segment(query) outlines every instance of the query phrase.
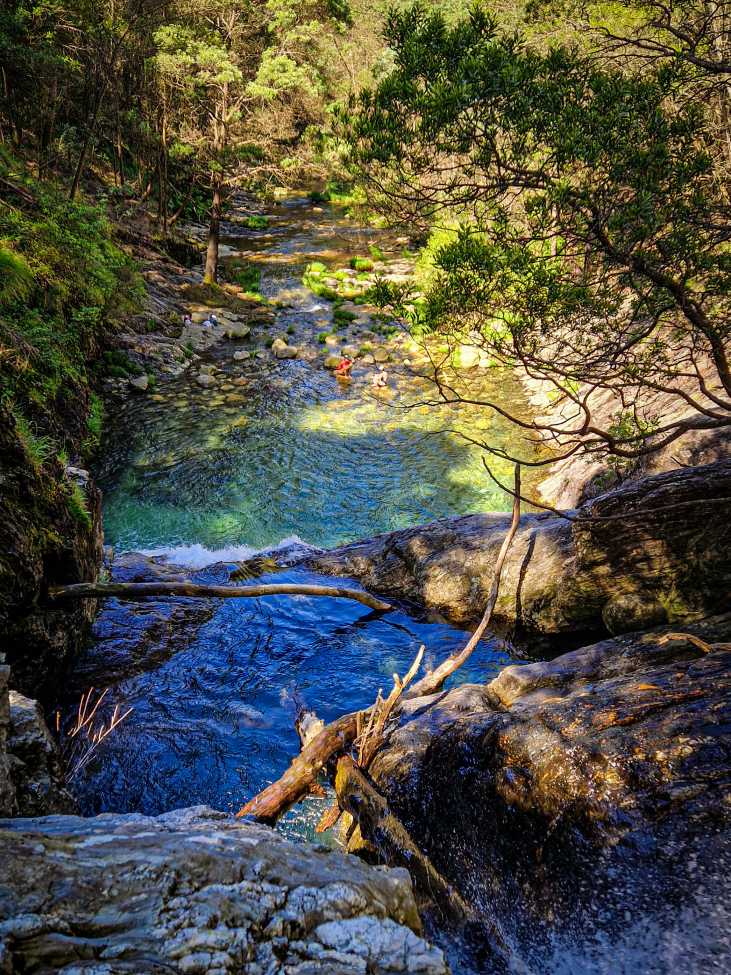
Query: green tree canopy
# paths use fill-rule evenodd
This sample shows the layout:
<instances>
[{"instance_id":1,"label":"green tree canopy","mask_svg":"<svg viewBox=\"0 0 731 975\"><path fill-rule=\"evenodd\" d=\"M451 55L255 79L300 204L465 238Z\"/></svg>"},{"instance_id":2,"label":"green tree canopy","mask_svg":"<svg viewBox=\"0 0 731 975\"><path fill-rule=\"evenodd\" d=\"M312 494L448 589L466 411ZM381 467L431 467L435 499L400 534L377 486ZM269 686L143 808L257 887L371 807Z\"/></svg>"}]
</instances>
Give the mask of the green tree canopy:
<instances>
[{"instance_id":1,"label":"green tree canopy","mask_svg":"<svg viewBox=\"0 0 731 975\"><path fill-rule=\"evenodd\" d=\"M551 382L566 407L561 422L527 424L553 440L564 453L607 451L629 459L672 442L687 431L731 426L731 371L728 354L731 220L708 147L706 113L696 101L684 97L682 66L665 66L639 74L605 66L567 46L539 52L516 35L501 34L492 18L477 8L454 26L418 6L390 17L387 39L394 52L394 68L375 89L362 92L344 122L354 165L367 182L374 205L428 229L447 214L462 225L435 254L437 273L426 296L421 322L460 342L466 334L498 361L521 364L530 375ZM607 390L617 399L614 423L597 423L594 404ZM388 288L381 298L403 305L411 296ZM437 369L441 394L448 398L458 395Z\"/></svg>"}]
</instances>

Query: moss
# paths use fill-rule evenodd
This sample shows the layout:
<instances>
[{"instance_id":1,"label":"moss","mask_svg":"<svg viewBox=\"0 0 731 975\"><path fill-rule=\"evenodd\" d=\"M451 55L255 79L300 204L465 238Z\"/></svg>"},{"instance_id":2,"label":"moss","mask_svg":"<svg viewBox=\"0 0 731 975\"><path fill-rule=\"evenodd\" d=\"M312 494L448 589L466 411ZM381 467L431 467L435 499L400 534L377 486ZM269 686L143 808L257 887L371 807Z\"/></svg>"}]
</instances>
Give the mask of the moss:
<instances>
[{"instance_id":1,"label":"moss","mask_svg":"<svg viewBox=\"0 0 731 975\"><path fill-rule=\"evenodd\" d=\"M351 259L350 264L351 268L359 272L371 272L374 268L374 264L372 260L368 258L356 256Z\"/></svg>"},{"instance_id":2,"label":"moss","mask_svg":"<svg viewBox=\"0 0 731 975\"><path fill-rule=\"evenodd\" d=\"M74 519L85 528L92 529L92 520L88 509L85 495L79 484L75 482L70 482L68 486L67 506L69 511Z\"/></svg>"}]
</instances>

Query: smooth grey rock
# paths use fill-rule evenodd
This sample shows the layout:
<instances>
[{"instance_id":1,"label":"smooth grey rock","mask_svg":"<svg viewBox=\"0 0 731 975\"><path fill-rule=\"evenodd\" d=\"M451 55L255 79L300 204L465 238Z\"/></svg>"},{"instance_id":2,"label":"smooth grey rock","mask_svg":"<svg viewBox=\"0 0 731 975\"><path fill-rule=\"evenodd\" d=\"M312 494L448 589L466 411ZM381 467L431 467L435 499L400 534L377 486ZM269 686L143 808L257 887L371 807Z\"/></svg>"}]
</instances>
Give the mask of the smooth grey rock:
<instances>
[{"instance_id":1,"label":"smooth grey rock","mask_svg":"<svg viewBox=\"0 0 731 975\"><path fill-rule=\"evenodd\" d=\"M11 689L9 695L10 727L6 746L11 757L13 782L15 786L18 812L22 816L33 816L59 812L75 812L77 807L71 796L64 787L58 748L48 729L39 703Z\"/></svg>"},{"instance_id":2,"label":"smooth grey rock","mask_svg":"<svg viewBox=\"0 0 731 975\"><path fill-rule=\"evenodd\" d=\"M407 871L369 867L358 860L305 845L295 845L265 827L239 822L203 806L158 817L104 815L90 819L63 816L0 821L0 846L5 866L0 877L0 954L7 971L99 973L188 973L192 975L305 975L343 975L347 973L448 975L442 952L429 946L417 933L420 925Z\"/></svg>"},{"instance_id":3,"label":"smooth grey rock","mask_svg":"<svg viewBox=\"0 0 731 975\"><path fill-rule=\"evenodd\" d=\"M251 352L244 350L238 350L233 353L233 359L236 361L243 361L249 359L251 356Z\"/></svg>"},{"instance_id":4,"label":"smooth grey rock","mask_svg":"<svg viewBox=\"0 0 731 975\"><path fill-rule=\"evenodd\" d=\"M195 380L197 384L203 388L209 388L215 385L216 380L213 376L207 373L200 373Z\"/></svg>"},{"instance_id":5,"label":"smooth grey rock","mask_svg":"<svg viewBox=\"0 0 731 975\"><path fill-rule=\"evenodd\" d=\"M228 338L235 339L242 339L248 337L251 332L250 326L241 322L235 322L233 321L226 324L226 328L225 333Z\"/></svg>"},{"instance_id":6,"label":"smooth grey rock","mask_svg":"<svg viewBox=\"0 0 731 975\"><path fill-rule=\"evenodd\" d=\"M143 392L147 390L149 385L149 377L146 375L142 375L138 376L132 377L129 380L129 386L138 391Z\"/></svg>"},{"instance_id":7,"label":"smooth grey rock","mask_svg":"<svg viewBox=\"0 0 731 975\"><path fill-rule=\"evenodd\" d=\"M373 358L376 363L385 363L389 361L390 357L388 350L382 347L377 347L372 351Z\"/></svg>"}]
</instances>

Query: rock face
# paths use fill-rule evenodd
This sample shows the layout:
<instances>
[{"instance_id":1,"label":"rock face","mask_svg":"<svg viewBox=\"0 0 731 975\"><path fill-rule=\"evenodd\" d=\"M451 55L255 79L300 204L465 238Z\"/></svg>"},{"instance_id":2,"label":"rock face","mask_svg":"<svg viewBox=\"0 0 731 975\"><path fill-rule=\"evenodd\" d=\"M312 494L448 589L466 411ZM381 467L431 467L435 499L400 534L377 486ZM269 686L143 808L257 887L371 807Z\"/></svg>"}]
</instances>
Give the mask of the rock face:
<instances>
[{"instance_id":1,"label":"rock face","mask_svg":"<svg viewBox=\"0 0 731 975\"><path fill-rule=\"evenodd\" d=\"M0 971L106 975L165 972L255 975L372 975L404 973L415 975L447 975L442 953L423 940L407 871L369 867L352 858L289 842L266 828L240 823L200 806L153 819L140 816L61 817L0 821L0 836L5 864L0 879Z\"/></svg>"},{"instance_id":2,"label":"rock face","mask_svg":"<svg viewBox=\"0 0 731 975\"><path fill-rule=\"evenodd\" d=\"M57 812L62 813L74 812L78 809L73 799L64 787L58 750L46 724L39 703L11 690L9 695L10 727L7 743L18 814L22 816L34 816Z\"/></svg>"},{"instance_id":3,"label":"rock face","mask_svg":"<svg viewBox=\"0 0 731 975\"><path fill-rule=\"evenodd\" d=\"M568 930L621 928L636 918L671 925L675 908L697 911L695 937L714 965L685 961L676 968L648 968L638 961L626 971L728 971L731 955L728 933L728 882L731 847L731 613L672 633L664 629L606 640L544 663L508 667L486 686L470 685L410 702L400 723L370 768L376 782L423 851L466 899L499 922L507 939L535 945ZM606 971L578 965L576 971Z\"/></svg>"},{"instance_id":4,"label":"rock face","mask_svg":"<svg viewBox=\"0 0 731 975\"><path fill-rule=\"evenodd\" d=\"M712 613L725 606L731 591L731 460L703 467L668 472L624 485L585 504L572 514L610 519L605 521L568 521L552 514L524 515L504 568L494 621L521 634L618 633ZM311 557L307 562L319 571L356 577L370 590L422 605L459 624L470 624L481 617L491 581L493 566L509 522L507 514L476 514L382 535Z\"/></svg>"},{"instance_id":5,"label":"rock face","mask_svg":"<svg viewBox=\"0 0 731 975\"><path fill-rule=\"evenodd\" d=\"M68 502L70 486L60 462L49 459L40 469L33 464L21 446L12 415L0 405L0 617L1 649L12 669L12 685L23 692L42 696L56 691L60 676L83 644L95 607L94 600L83 601L72 607L55 608L43 601L46 586L96 580L102 556L100 494L90 481L83 490L89 519L76 517ZM59 417L69 437L79 442L88 435L85 412L79 402L73 414Z\"/></svg>"}]
</instances>

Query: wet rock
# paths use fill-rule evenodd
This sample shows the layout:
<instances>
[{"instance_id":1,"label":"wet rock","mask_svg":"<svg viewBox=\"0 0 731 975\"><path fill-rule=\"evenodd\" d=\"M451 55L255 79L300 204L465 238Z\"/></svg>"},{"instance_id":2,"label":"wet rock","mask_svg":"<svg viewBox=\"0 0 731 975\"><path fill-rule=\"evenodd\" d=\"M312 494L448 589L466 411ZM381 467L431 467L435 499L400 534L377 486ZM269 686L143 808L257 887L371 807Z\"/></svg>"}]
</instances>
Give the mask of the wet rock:
<instances>
[{"instance_id":1,"label":"wet rock","mask_svg":"<svg viewBox=\"0 0 731 975\"><path fill-rule=\"evenodd\" d=\"M327 335L325 338L325 345L330 348L336 347L340 344L340 340L338 336L334 335Z\"/></svg>"},{"instance_id":2,"label":"wet rock","mask_svg":"<svg viewBox=\"0 0 731 975\"><path fill-rule=\"evenodd\" d=\"M376 362L374 355L370 353L367 353L361 357L361 363L364 365L372 365Z\"/></svg>"},{"instance_id":3,"label":"wet rock","mask_svg":"<svg viewBox=\"0 0 731 975\"><path fill-rule=\"evenodd\" d=\"M673 631L666 628L609 639L545 662L507 667L487 685L466 685L436 696L409 701L401 722L371 766L373 778L420 847L468 901L499 922L508 938L548 943L560 932L625 928L627 909L650 925L658 916L662 925L677 911L697 903L698 915L681 922L685 931L697 927L698 941L713 960L711 967L687 965L657 971L725 971L731 960L731 947L722 932L727 920L712 905L726 903L727 872L731 866L731 613Z\"/></svg>"},{"instance_id":4,"label":"wet rock","mask_svg":"<svg viewBox=\"0 0 731 975\"><path fill-rule=\"evenodd\" d=\"M337 355L329 355L324 358L323 365L325 369L332 370L336 369L338 365L341 360L341 356Z\"/></svg>"},{"instance_id":5,"label":"wet rock","mask_svg":"<svg viewBox=\"0 0 731 975\"><path fill-rule=\"evenodd\" d=\"M377 347L372 354L373 358L376 363L384 363L388 362L390 358L390 354L386 349L381 347Z\"/></svg>"},{"instance_id":6,"label":"wet rock","mask_svg":"<svg viewBox=\"0 0 731 975\"><path fill-rule=\"evenodd\" d=\"M7 751L7 742L10 726L9 690L10 669L4 662L4 656L0 653L0 815L9 815L16 812L15 789L11 777L10 758Z\"/></svg>"},{"instance_id":7,"label":"wet rock","mask_svg":"<svg viewBox=\"0 0 731 975\"><path fill-rule=\"evenodd\" d=\"M238 822L202 806L153 819L140 816L58 817L0 822L0 846L6 866L0 887L0 940L7 971L32 970L38 973L96 971L111 975L124 972L237 973L255 975L316 972L320 975L408 973L415 975L448 975L442 953L423 940L408 874L403 870L384 870L308 846L291 844L272 830Z\"/></svg>"},{"instance_id":8,"label":"wet rock","mask_svg":"<svg viewBox=\"0 0 731 975\"><path fill-rule=\"evenodd\" d=\"M236 361L245 361L251 357L251 352L244 350L238 350L233 353L233 359Z\"/></svg>"},{"instance_id":9,"label":"wet rock","mask_svg":"<svg viewBox=\"0 0 731 975\"><path fill-rule=\"evenodd\" d=\"M136 376L129 379L129 384L131 388L139 392L144 392L148 389L149 383L149 377L145 374L140 376Z\"/></svg>"},{"instance_id":10,"label":"wet rock","mask_svg":"<svg viewBox=\"0 0 731 975\"><path fill-rule=\"evenodd\" d=\"M9 694L10 724L7 747L11 759L12 777L15 789L18 815L33 816L59 812L75 812L77 807L64 785L60 758L56 744L49 731L38 702L11 690Z\"/></svg>"},{"instance_id":11,"label":"wet rock","mask_svg":"<svg viewBox=\"0 0 731 975\"><path fill-rule=\"evenodd\" d=\"M552 514L524 514L505 565L493 620L518 635L605 632L608 625L616 632L707 615L725 607L731 585L731 460L668 472L625 484L590 501L573 513L578 520L568 521ZM430 525L385 534L317 556L310 563L320 571L356 577L369 589L428 607L460 625L480 619L492 578L493 565L510 520L505 514L479 514L438 521ZM588 516L607 520L581 521Z\"/></svg>"},{"instance_id":12,"label":"wet rock","mask_svg":"<svg viewBox=\"0 0 731 975\"><path fill-rule=\"evenodd\" d=\"M279 345L275 342L272 348L274 354L277 359L294 359L298 357L300 351L295 347L286 345L288 344Z\"/></svg>"},{"instance_id":13,"label":"wet rock","mask_svg":"<svg viewBox=\"0 0 731 975\"><path fill-rule=\"evenodd\" d=\"M216 382L215 377L208 373L199 373L196 377L195 382L196 380L197 385L203 388L209 388L215 385Z\"/></svg>"}]
</instances>

